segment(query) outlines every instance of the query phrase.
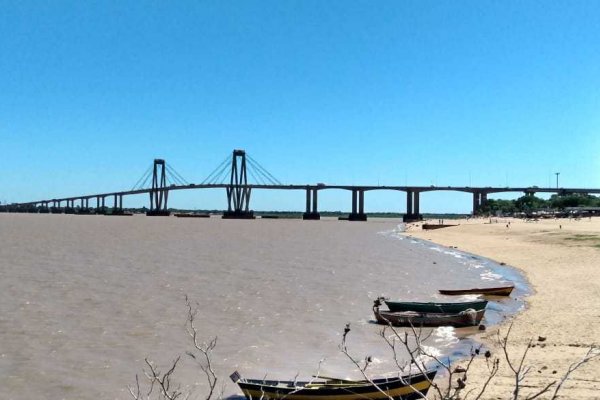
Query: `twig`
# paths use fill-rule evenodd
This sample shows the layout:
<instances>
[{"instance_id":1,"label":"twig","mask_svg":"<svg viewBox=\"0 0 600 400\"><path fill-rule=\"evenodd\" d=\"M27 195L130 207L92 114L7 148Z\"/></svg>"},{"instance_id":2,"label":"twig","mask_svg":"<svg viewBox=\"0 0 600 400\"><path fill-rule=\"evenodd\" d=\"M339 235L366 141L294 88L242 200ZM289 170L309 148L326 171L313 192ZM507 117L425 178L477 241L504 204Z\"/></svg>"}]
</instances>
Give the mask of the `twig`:
<instances>
[{"instance_id":1,"label":"twig","mask_svg":"<svg viewBox=\"0 0 600 400\"><path fill-rule=\"evenodd\" d=\"M577 362L571 364L563 377L559 382L557 386L551 399L552 400L556 399L560 390L562 386L568 379L571 373L576 370L584 364L595 358L600 356L600 349L594 345L592 345L582 359Z\"/></svg>"},{"instance_id":2,"label":"twig","mask_svg":"<svg viewBox=\"0 0 600 400\"><path fill-rule=\"evenodd\" d=\"M188 297L185 297L188 310L187 331L192 339L194 347L203 355L204 361L203 365L192 353L187 353L190 357L197 361L200 368L204 373L209 386L209 392L205 399L210 400L214 393L214 391L218 381L218 377L214 371L211 360L212 352L217 344L217 336L207 343L199 343L198 336L198 331L195 325L195 320L197 312L197 309L193 309Z\"/></svg>"}]
</instances>

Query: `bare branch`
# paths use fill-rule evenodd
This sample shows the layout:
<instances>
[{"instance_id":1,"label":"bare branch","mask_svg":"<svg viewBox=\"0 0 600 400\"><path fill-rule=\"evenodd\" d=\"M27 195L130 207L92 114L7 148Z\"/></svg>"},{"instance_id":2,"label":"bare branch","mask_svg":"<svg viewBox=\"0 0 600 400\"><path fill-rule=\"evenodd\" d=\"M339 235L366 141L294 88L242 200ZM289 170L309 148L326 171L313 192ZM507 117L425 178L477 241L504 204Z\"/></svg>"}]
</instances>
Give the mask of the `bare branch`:
<instances>
[{"instance_id":1,"label":"bare branch","mask_svg":"<svg viewBox=\"0 0 600 400\"><path fill-rule=\"evenodd\" d=\"M194 347L197 350L203 355L203 362L197 359L193 353L186 353L196 361L203 372L209 385L209 391L206 397L206 400L210 400L214 393L218 380L218 378L213 368L211 360L212 352L217 344L217 337L215 337L207 343L200 343L198 337L198 331L195 325L195 321L197 310L193 308L187 296L186 297L186 305L188 309L187 329L188 333L192 339Z\"/></svg>"},{"instance_id":2,"label":"bare branch","mask_svg":"<svg viewBox=\"0 0 600 400\"><path fill-rule=\"evenodd\" d=\"M548 391L552 386L556 384L556 381L553 381L548 384L538 392L532 395L527 397L526 400L532 400L542 395Z\"/></svg>"},{"instance_id":3,"label":"bare branch","mask_svg":"<svg viewBox=\"0 0 600 400\"><path fill-rule=\"evenodd\" d=\"M147 375L150 377L152 385L157 384L159 388L161 396L168 400L176 400L183 393L179 391L179 387L171 391L171 378L175 370L180 359L178 356L170 368L167 372L161 375L160 371L146 358L145 361L151 372ZM152 392L150 390L149 394Z\"/></svg>"},{"instance_id":4,"label":"bare branch","mask_svg":"<svg viewBox=\"0 0 600 400\"><path fill-rule=\"evenodd\" d=\"M147 368L143 371L149 386L148 392L144 395L140 386L139 378L136 374L136 383L135 387L128 386L129 394L136 400L150 400L151 396L160 400L184 400L189 398L192 393L191 391L184 395L179 386L174 385L172 380L180 359L180 355L174 361L166 373L162 374L154 364L147 357L145 360ZM187 296L185 298L188 311L188 316L186 329L193 342L194 348L199 354L197 355L192 352L185 353L198 364L200 369L204 374L209 387L205 400L210 400L216 393L216 388L218 380L212 364L212 353L217 344L217 337L206 343L201 343L195 323L197 310L193 308ZM222 398L224 391L224 385L218 395L218 399ZM154 391L155 386L158 390Z\"/></svg>"},{"instance_id":5,"label":"bare branch","mask_svg":"<svg viewBox=\"0 0 600 400\"><path fill-rule=\"evenodd\" d=\"M584 364L590 361L595 358L600 357L600 349L594 345L592 345L582 359L577 362L571 364L563 377L559 382L557 386L551 399L552 400L556 399L560 390L565 382L567 381L571 373L578 369Z\"/></svg>"},{"instance_id":6,"label":"bare branch","mask_svg":"<svg viewBox=\"0 0 600 400\"><path fill-rule=\"evenodd\" d=\"M477 400L481 399L491 381L497 373L499 369L499 360L500 359L496 358L492 361L492 365L491 370L488 365L488 369L490 372L478 395L475 399L476 400Z\"/></svg>"},{"instance_id":7,"label":"bare branch","mask_svg":"<svg viewBox=\"0 0 600 400\"><path fill-rule=\"evenodd\" d=\"M367 365L365 365L364 369L360 366L358 362L349 354L346 341L348 333L350 332L350 323L347 323L345 327L344 332L342 338L342 342L340 346L340 349L345 356L360 370L364 378L373 384L376 389L388 398L388 400L395 400L389 394L382 390L378 385L374 384L372 380L367 376L365 372Z\"/></svg>"}]
</instances>

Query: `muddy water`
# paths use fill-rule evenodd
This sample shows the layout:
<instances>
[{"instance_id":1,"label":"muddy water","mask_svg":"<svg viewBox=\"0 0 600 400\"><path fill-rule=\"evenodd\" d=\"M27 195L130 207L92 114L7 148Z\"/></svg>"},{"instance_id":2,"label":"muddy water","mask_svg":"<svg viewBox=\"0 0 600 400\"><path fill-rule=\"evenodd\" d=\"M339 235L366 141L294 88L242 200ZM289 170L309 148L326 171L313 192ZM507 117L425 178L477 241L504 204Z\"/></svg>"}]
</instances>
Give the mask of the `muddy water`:
<instances>
[{"instance_id":1,"label":"muddy water","mask_svg":"<svg viewBox=\"0 0 600 400\"><path fill-rule=\"evenodd\" d=\"M193 349L185 328L186 316L185 295L198 305L197 323L201 338L219 337L213 360L227 396L239 391L226 377L236 369L244 376L285 379L309 377L319 369L324 376L357 377L355 369L338 349L345 323L350 323L349 348L355 357L374 356L371 372L375 375L393 370L392 360L372 321L371 301L379 295L400 299L440 299L436 289L499 283L505 278L518 281L517 299L528 290L516 272L484 259L402 236L396 221L374 220L362 224L344 221L254 220L188 219L136 216L130 217L0 214L0 384L5 399L128 399L127 387L142 370L146 356L164 369L177 355L184 354L175 379L186 389L203 390L204 381L186 352ZM427 344L442 354L460 354L469 343L460 338L471 330L436 329ZM486 323L493 323L524 306L521 300L512 299L490 305Z\"/></svg>"}]
</instances>

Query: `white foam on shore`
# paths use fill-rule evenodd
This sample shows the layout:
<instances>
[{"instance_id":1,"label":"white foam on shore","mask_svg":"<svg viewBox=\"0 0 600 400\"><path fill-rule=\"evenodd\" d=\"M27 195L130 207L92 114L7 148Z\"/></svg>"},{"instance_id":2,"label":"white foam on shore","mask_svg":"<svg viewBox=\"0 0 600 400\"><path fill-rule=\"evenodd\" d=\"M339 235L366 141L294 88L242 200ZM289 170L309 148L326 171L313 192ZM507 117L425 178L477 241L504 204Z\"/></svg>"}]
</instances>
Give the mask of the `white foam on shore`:
<instances>
[{"instance_id":1,"label":"white foam on shore","mask_svg":"<svg viewBox=\"0 0 600 400\"><path fill-rule=\"evenodd\" d=\"M432 253L441 256L435 262L442 265L447 274L457 274L456 265L459 265L461 270L468 273L469 277L459 282L453 282L449 280L443 288L446 289L488 286L501 286L514 283L515 287L511 296L506 298L497 298L488 304L483 323L487 325L496 324L525 308L524 298L530 294L531 290L526 279L520 271L505 265L501 265L483 257L464 252L458 249L445 247L426 240L410 237L409 244L424 248ZM433 293L429 298L438 300L443 299L450 301L467 301L482 297L478 295L471 295L444 297Z\"/></svg>"}]
</instances>

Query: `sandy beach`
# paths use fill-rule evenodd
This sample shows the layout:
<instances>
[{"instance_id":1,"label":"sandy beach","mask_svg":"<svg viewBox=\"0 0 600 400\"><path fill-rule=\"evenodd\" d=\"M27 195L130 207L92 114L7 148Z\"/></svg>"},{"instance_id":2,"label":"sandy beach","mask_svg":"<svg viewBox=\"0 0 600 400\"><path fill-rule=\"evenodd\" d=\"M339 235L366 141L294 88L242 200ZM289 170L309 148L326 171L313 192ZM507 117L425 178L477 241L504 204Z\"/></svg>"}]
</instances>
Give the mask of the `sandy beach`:
<instances>
[{"instance_id":1,"label":"sandy beach","mask_svg":"<svg viewBox=\"0 0 600 400\"><path fill-rule=\"evenodd\" d=\"M600 309L597 304L600 299L600 219L557 219L533 221L500 218L445 221L445 223L460 225L436 230L422 230L421 224L412 224L408 226L406 234L417 238L426 239L445 246L455 246L459 249L505 263L523 271L533 288L533 294L527 298L527 307L525 311L506 321L497 328L490 328L478 338L501 359L500 370L486 393L485 399L508 399L514 386L514 375L508 366L497 343L498 328L504 334L513 322L509 345L509 349L513 359L518 360L532 338L533 343L525 363L531 366L531 371L522 385L523 393L533 393L553 381L561 378L572 363L580 360L591 346L600 344ZM600 358L596 358L575 371L560 391L561 399L600 399ZM485 363L477 363L469 378L469 387L477 387L487 375ZM554 387L547 395L539 398L549 398L554 391Z\"/></svg>"}]
</instances>

